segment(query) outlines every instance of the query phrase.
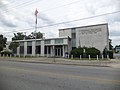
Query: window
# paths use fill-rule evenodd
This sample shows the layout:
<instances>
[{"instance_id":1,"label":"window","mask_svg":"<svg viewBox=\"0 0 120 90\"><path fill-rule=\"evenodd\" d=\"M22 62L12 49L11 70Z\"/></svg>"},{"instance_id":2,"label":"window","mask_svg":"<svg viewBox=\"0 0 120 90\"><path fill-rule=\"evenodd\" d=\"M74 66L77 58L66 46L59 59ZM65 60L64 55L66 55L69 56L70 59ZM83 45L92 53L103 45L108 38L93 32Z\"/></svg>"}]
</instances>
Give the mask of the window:
<instances>
[{"instance_id":1,"label":"window","mask_svg":"<svg viewBox=\"0 0 120 90\"><path fill-rule=\"evenodd\" d=\"M20 42L20 54L24 54L24 42Z\"/></svg>"},{"instance_id":2,"label":"window","mask_svg":"<svg viewBox=\"0 0 120 90\"><path fill-rule=\"evenodd\" d=\"M20 46L24 46L24 42L20 42Z\"/></svg>"},{"instance_id":3,"label":"window","mask_svg":"<svg viewBox=\"0 0 120 90\"><path fill-rule=\"evenodd\" d=\"M51 40L45 40L44 44L50 44L51 42Z\"/></svg>"},{"instance_id":4,"label":"window","mask_svg":"<svg viewBox=\"0 0 120 90\"><path fill-rule=\"evenodd\" d=\"M36 54L41 54L41 46L39 45L37 46L36 47Z\"/></svg>"},{"instance_id":5,"label":"window","mask_svg":"<svg viewBox=\"0 0 120 90\"><path fill-rule=\"evenodd\" d=\"M24 46L20 46L20 54L24 54Z\"/></svg>"},{"instance_id":6,"label":"window","mask_svg":"<svg viewBox=\"0 0 120 90\"><path fill-rule=\"evenodd\" d=\"M76 31L76 28L71 28L72 33Z\"/></svg>"},{"instance_id":7,"label":"window","mask_svg":"<svg viewBox=\"0 0 120 90\"><path fill-rule=\"evenodd\" d=\"M32 46L27 46L27 54L32 54Z\"/></svg>"},{"instance_id":8,"label":"window","mask_svg":"<svg viewBox=\"0 0 120 90\"><path fill-rule=\"evenodd\" d=\"M63 43L63 39L56 39L55 42L55 44L62 44Z\"/></svg>"},{"instance_id":9,"label":"window","mask_svg":"<svg viewBox=\"0 0 120 90\"><path fill-rule=\"evenodd\" d=\"M72 39L76 39L76 33L72 33Z\"/></svg>"},{"instance_id":10,"label":"window","mask_svg":"<svg viewBox=\"0 0 120 90\"><path fill-rule=\"evenodd\" d=\"M28 41L30 42L27 42L27 54L32 54L32 41Z\"/></svg>"},{"instance_id":11,"label":"window","mask_svg":"<svg viewBox=\"0 0 120 90\"><path fill-rule=\"evenodd\" d=\"M41 45L41 41L36 41L36 46Z\"/></svg>"},{"instance_id":12,"label":"window","mask_svg":"<svg viewBox=\"0 0 120 90\"><path fill-rule=\"evenodd\" d=\"M51 53L50 46L44 46L44 52L45 50L44 54L50 54Z\"/></svg>"}]
</instances>

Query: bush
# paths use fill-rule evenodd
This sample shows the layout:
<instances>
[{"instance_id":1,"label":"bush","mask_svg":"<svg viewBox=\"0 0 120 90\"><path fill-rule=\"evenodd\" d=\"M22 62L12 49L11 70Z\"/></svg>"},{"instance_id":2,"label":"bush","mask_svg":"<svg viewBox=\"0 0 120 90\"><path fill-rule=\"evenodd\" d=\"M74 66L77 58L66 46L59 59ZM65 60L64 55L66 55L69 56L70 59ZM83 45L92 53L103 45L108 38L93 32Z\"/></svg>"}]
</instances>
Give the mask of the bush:
<instances>
[{"instance_id":1,"label":"bush","mask_svg":"<svg viewBox=\"0 0 120 90\"><path fill-rule=\"evenodd\" d=\"M103 54L104 58L107 58L107 55L109 55L109 58L112 59L113 59L113 51L105 51L104 49Z\"/></svg>"},{"instance_id":2,"label":"bush","mask_svg":"<svg viewBox=\"0 0 120 90\"><path fill-rule=\"evenodd\" d=\"M98 54L99 55L100 55L100 51L97 49L93 47L91 48L84 47L82 48L77 48L71 51L70 54L71 55L75 56L73 57L75 58L79 58L81 54L82 58L88 58L89 54L91 57L92 58L96 58Z\"/></svg>"},{"instance_id":3,"label":"bush","mask_svg":"<svg viewBox=\"0 0 120 90\"><path fill-rule=\"evenodd\" d=\"M75 49L70 52L70 56L73 55L74 57L75 58L79 58L80 55L83 55L83 48L77 48Z\"/></svg>"},{"instance_id":4,"label":"bush","mask_svg":"<svg viewBox=\"0 0 120 90\"><path fill-rule=\"evenodd\" d=\"M86 49L86 53L87 57L89 54L91 57L92 58L96 58L98 54L99 55L100 55L100 51L97 49L93 47L92 48L88 48Z\"/></svg>"}]
</instances>

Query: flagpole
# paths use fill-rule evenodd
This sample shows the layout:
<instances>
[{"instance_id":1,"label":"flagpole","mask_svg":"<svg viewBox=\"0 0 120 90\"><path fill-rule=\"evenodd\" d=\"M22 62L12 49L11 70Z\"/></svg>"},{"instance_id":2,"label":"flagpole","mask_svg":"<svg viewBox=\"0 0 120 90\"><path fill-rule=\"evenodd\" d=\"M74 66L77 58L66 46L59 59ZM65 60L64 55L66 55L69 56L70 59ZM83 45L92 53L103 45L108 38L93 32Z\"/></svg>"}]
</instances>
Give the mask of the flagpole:
<instances>
[{"instance_id":1,"label":"flagpole","mask_svg":"<svg viewBox=\"0 0 120 90\"><path fill-rule=\"evenodd\" d=\"M38 12L36 7L35 14L35 18L36 16L35 20L36 18L35 23L35 57L37 53L36 50L36 45L37 33L37 16Z\"/></svg>"},{"instance_id":2,"label":"flagpole","mask_svg":"<svg viewBox=\"0 0 120 90\"><path fill-rule=\"evenodd\" d=\"M35 34L37 31L37 17L36 15L35 27Z\"/></svg>"},{"instance_id":3,"label":"flagpole","mask_svg":"<svg viewBox=\"0 0 120 90\"><path fill-rule=\"evenodd\" d=\"M35 35L37 32L37 16L38 12L36 7L35 14L36 19L35 17L36 20L35 21ZM35 36L35 38L36 38L36 37Z\"/></svg>"}]
</instances>

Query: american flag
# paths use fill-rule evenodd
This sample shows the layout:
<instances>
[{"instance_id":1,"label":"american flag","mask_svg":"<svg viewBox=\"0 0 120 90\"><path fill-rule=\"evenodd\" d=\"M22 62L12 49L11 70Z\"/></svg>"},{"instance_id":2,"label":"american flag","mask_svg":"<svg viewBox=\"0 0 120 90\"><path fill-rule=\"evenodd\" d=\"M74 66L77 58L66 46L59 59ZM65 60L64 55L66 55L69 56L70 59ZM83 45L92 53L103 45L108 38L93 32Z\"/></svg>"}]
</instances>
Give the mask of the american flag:
<instances>
[{"instance_id":1,"label":"american flag","mask_svg":"<svg viewBox=\"0 0 120 90\"><path fill-rule=\"evenodd\" d=\"M38 12L36 8L35 12L35 16L37 16Z\"/></svg>"}]
</instances>

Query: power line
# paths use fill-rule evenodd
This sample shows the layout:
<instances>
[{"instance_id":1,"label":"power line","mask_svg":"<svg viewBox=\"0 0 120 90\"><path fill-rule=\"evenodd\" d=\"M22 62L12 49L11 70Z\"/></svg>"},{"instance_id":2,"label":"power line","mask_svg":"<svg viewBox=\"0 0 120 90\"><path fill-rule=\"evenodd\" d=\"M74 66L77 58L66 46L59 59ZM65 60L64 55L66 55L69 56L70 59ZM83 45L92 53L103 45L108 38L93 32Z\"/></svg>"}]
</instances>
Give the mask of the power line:
<instances>
[{"instance_id":1,"label":"power line","mask_svg":"<svg viewBox=\"0 0 120 90\"><path fill-rule=\"evenodd\" d=\"M37 28L41 28L53 26L62 24L74 22L84 20L98 17L107 15L112 14L119 13L120 11L114 11L116 12L107 13L99 15L97 15L89 17L78 19L68 21L56 23L48 25L45 25L37 27ZM26 31L24 30L28 31L26 30L31 30L35 28L27 28L25 29L18 30L15 32L20 31ZM10 33L10 32L9 31L9 33Z\"/></svg>"},{"instance_id":2,"label":"power line","mask_svg":"<svg viewBox=\"0 0 120 90\"><path fill-rule=\"evenodd\" d=\"M44 12L56 9L67 6L73 4L80 2L80 0L79 0L66 4L55 7L41 11L42 12ZM13 9L18 8L22 8L24 5L24 7L29 5L35 3L35 2L36 1L32 2L27 1L27 2L22 3L14 7L10 7L13 8L15 8ZM4 12L7 12L9 10L4 10ZM22 7L21 7L21 6L22 6Z\"/></svg>"},{"instance_id":3,"label":"power line","mask_svg":"<svg viewBox=\"0 0 120 90\"><path fill-rule=\"evenodd\" d=\"M62 24L74 22L82 20L84 20L97 17L108 15L108 14L119 13L120 11L116 11L116 12L107 13L99 15L89 17L78 19L68 21L64 22L57 23L48 25L40 26L36 28L39 28L48 27L57 25ZM30 30L28 29L23 29L26 30ZM32 29L34 28L29 28Z\"/></svg>"},{"instance_id":4,"label":"power line","mask_svg":"<svg viewBox=\"0 0 120 90\"><path fill-rule=\"evenodd\" d=\"M28 0L30 1L27 1L17 5L18 6L11 7L9 8L15 9L20 8L27 6L36 2L38 0L34 1ZM10 10L7 9L2 12L8 12ZM2 7L4 7L3 5ZM41 0L39 0L39 1L40 1ZM21 7L21 6L22 6L23 7ZM12 11L12 10L11 9L11 11Z\"/></svg>"},{"instance_id":5,"label":"power line","mask_svg":"<svg viewBox=\"0 0 120 90\"><path fill-rule=\"evenodd\" d=\"M66 4L55 7L41 11L42 12L50 11L51 10L56 9L67 6L73 4L80 2L80 0L79 0Z\"/></svg>"}]
</instances>

